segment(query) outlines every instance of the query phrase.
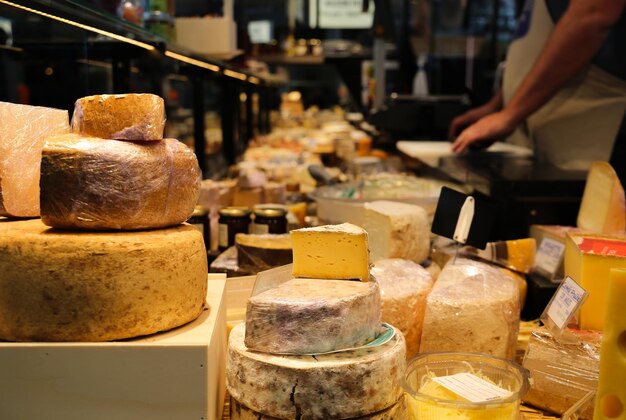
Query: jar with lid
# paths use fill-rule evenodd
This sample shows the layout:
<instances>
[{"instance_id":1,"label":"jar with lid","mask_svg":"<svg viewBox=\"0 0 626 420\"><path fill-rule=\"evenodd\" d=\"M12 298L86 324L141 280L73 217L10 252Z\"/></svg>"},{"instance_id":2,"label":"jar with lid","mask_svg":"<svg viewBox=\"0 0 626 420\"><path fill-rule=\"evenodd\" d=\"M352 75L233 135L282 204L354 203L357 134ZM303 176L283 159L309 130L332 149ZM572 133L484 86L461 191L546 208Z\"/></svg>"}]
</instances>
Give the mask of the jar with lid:
<instances>
[{"instance_id":1,"label":"jar with lid","mask_svg":"<svg viewBox=\"0 0 626 420\"><path fill-rule=\"evenodd\" d=\"M235 244L235 235L238 233L249 233L251 218L251 211L246 207L227 207L219 210L219 231L218 235L219 249L222 252Z\"/></svg>"},{"instance_id":2,"label":"jar with lid","mask_svg":"<svg viewBox=\"0 0 626 420\"><path fill-rule=\"evenodd\" d=\"M276 207L277 208L255 208L254 213L254 224L253 233L258 234L283 234L287 233L287 212L285 209Z\"/></svg>"},{"instance_id":3,"label":"jar with lid","mask_svg":"<svg viewBox=\"0 0 626 420\"><path fill-rule=\"evenodd\" d=\"M210 226L209 211L200 205L196 205L193 212L192 216L187 220L187 222L198 229L203 235L205 246L208 252L210 249Z\"/></svg>"}]
</instances>

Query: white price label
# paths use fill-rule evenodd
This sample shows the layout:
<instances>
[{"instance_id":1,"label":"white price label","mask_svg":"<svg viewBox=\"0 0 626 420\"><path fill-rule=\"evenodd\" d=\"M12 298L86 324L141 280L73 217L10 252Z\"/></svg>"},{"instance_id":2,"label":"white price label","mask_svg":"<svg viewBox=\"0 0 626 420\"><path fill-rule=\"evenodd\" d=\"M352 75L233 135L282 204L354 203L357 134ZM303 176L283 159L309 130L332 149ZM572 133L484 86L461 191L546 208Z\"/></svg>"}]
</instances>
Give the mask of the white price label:
<instances>
[{"instance_id":1,"label":"white price label","mask_svg":"<svg viewBox=\"0 0 626 420\"><path fill-rule=\"evenodd\" d=\"M218 238L218 242L220 247L227 247L228 245L228 225L226 224L219 224Z\"/></svg>"},{"instance_id":2,"label":"white price label","mask_svg":"<svg viewBox=\"0 0 626 420\"><path fill-rule=\"evenodd\" d=\"M551 238L544 238L541 243L535 257L535 268L545 272L553 276L555 275L562 261L565 248L565 245Z\"/></svg>"},{"instance_id":3,"label":"white price label","mask_svg":"<svg viewBox=\"0 0 626 420\"><path fill-rule=\"evenodd\" d=\"M576 283L572 278L568 276L557 290L547 309L547 315L560 330L566 327L568 322L585 298L587 293L586 290Z\"/></svg>"},{"instance_id":4,"label":"white price label","mask_svg":"<svg viewBox=\"0 0 626 420\"><path fill-rule=\"evenodd\" d=\"M512 392L502 388L473 374L466 373L457 374L432 378L435 382L463 398L475 403L491 401L506 398L512 395Z\"/></svg>"}]
</instances>

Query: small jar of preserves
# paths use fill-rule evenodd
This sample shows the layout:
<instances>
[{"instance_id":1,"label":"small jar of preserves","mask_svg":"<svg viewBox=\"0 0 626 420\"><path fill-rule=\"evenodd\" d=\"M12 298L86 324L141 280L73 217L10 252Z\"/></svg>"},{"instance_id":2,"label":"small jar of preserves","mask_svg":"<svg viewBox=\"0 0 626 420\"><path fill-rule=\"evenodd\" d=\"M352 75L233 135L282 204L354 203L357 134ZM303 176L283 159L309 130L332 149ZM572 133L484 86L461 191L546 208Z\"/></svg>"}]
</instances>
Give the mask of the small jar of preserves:
<instances>
[{"instance_id":1,"label":"small jar of preserves","mask_svg":"<svg viewBox=\"0 0 626 420\"><path fill-rule=\"evenodd\" d=\"M210 226L209 211L203 207L197 204L194 209L192 216L186 222L197 228L203 235L205 246L207 250L210 250Z\"/></svg>"},{"instance_id":2,"label":"small jar of preserves","mask_svg":"<svg viewBox=\"0 0 626 420\"><path fill-rule=\"evenodd\" d=\"M258 234L283 234L287 233L287 211L282 208L267 208L263 207L261 208L255 208L254 213L254 224L253 233Z\"/></svg>"},{"instance_id":3,"label":"small jar of preserves","mask_svg":"<svg viewBox=\"0 0 626 420\"><path fill-rule=\"evenodd\" d=\"M227 207L219 210L219 229L218 238L219 250L222 252L228 248L235 245L235 235L238 233L249 233L251 218L251 211L246 207Z\"/></svg>"}]
</instances>

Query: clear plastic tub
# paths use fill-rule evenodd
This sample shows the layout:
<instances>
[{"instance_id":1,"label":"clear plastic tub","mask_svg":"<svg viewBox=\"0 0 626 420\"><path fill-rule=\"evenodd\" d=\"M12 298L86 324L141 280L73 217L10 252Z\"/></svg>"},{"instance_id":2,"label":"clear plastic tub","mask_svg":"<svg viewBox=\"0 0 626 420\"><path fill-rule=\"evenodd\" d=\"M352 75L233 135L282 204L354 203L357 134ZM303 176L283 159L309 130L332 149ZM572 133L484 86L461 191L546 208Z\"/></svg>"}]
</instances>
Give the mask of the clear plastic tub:
<instances>
[{"instance_id":1,"label":"clear plastic tub","mask_svg":"<svg viewBox=\"0 0 626 420\"><path fill-rule=\"evenodd\" d=\"M412 420L439 420L444 419L483 420L511 420L520 418L519 410L520 400L529 388L529 372L514 362L479 353L431 353L418 356L410 362L405 373L403 386L406 392ZM438 385L433 386L432 378L457 374L470 373L490 382L510 392L509 396L479 403L469 401Z\"/></svg>"}]
</instances>

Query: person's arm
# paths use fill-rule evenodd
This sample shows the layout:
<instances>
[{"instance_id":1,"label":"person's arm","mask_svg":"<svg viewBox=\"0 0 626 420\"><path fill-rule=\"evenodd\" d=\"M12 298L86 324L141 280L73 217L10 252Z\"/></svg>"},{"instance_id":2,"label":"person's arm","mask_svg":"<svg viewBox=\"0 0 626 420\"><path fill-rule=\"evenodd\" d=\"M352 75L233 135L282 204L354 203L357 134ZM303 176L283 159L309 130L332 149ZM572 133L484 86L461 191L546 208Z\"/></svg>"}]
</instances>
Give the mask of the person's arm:
<instances>
[{"instance_id":1,"label":"person's arm","mask_svg":"<svg viewBox=\"0 0 626 420\"><path fill-rule=\"evenodd\" d=\"M499 89L489 101L481 106L471 109L464 113L454 118L450 124L447 138L452 139L461 132L464 128L486 116L502 109L503 105L503 98L502 91Z\"/></svg>"},{"instance_id":2,"label":"person's arm","mask_svg":"<svg viewBox=\"0 0 626 420\"><path fill-rule=\"evenodd\" d=\"M472 143L480 141L493 141L511 134L521 122L551 99L572 77L588 64L602 45L610 29L620 18L626 7L626 0L572 0L568 8L553 30L539 56L528 74L524 79L507 106L501 111L485 117L462 132L452 146L453 151L462 152Z\"/></svg>"}]
</instances>

